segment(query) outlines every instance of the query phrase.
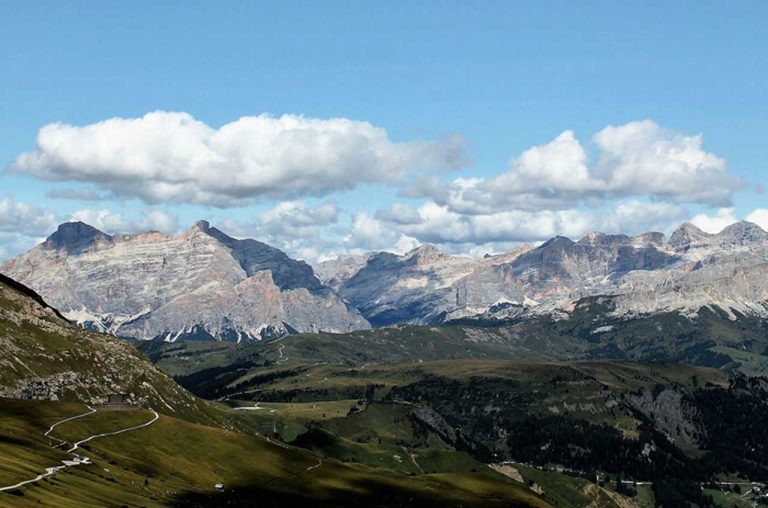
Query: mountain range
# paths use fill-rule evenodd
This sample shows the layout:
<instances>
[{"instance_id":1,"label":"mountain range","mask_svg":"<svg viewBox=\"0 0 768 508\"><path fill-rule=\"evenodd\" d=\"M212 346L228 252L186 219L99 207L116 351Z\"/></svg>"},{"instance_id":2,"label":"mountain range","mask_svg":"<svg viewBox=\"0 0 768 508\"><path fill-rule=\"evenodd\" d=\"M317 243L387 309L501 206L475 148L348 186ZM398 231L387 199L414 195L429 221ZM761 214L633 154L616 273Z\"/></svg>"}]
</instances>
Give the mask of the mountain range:
<instances>
[{"instance_id":1,"label":"mountain range","mask_svg":"<svg viewBox=\"0 0 768 508\"><path fill-rule=\"evenodd\" d=\"M506 253L477 260L445 254L427 244L401 256L387 253L368 255L357 265L349 258L321 263L318 270L321 280L332 286L375 326L399 323L432 324L474 316L499 319L534 314L567 314L581 298L604 295L614 297L616 318L672 311L693 314L704 306L718 307L730 313L734 311L765 316L768 291L765 274L768 269L768 234L755 224L740 222L727 227L718 234L709 234L689 223L684 224L668 237L658 231L634 236L591 233L576 241L560 236L551 239L538 246L524 245Z\"/></svg>"},{"instance_id":2,"label":"mountain range","mask_svg":"<svg viewBox=\"0 0 768 508\"><path fill-rule=\"evenodd\" d=\"M279 250L254 240L237 240L212 227L205 221L200 221L180 235L166 235L156 232L110 236L82 222L64 223L41 244L4 265L2 271L38 292L69 319L89 328L131 338L174 340L186 338L248 341L279 337L289 333L318 331L337 332L368 328L369 324L361 315L316 278L311 267L302 261L293 260Z\"/></svg>"},{"instance_id":3,"label":"mountain range","mask_svg":"<svg viewBox=\"0 0 768 508\"><path fill-rule=\"evenodd\" d=\"M591 233L576 241L559 235L537 246L524 244L508 252L479 259L449 255L428 244L401 255L383 252L344 256L312 267L256 240L232 238L202 220L180 235L166 235L156 232L110 236L84 223L65 223L41 244L4 264L1 271L34 289L69 319L91 328L125 337L171 341L184 338L247 341L277 338L291 333L312 332L340 333L396 324L432 325L459 320L505 321L543 315L566 318L582 299L603 296L611 297L610 317L619 320L672 312L691 317L703 308L720 309L733 319L740 315L768 316L768 233L750 222L738 222L712 235L691 224L683 224L668 237L655 231L634 236Z\"/></svg>"}]
</instances>

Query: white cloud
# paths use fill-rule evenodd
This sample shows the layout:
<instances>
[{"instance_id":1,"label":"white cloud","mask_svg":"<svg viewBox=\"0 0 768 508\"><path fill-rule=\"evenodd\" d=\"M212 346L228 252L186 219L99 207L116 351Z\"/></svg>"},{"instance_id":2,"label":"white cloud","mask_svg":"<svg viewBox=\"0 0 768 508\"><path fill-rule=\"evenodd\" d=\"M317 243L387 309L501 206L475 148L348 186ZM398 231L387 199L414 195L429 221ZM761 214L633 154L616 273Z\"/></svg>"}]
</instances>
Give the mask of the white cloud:
<instances>
[{"instance_id":1,"label":"white cloud","mask_svg":"<svg viewBox=\"0 0 768 508\"><path fill-rule=\"evenodd\" d=\"M756 224L768 232L768 209L757 209L749 213L745 218L745 220Z\"/></svg>"},{"instance_id":2,"label":"white cloud","mask_svg":"<svg viewBox=\"0 0 768 508\"><path fill-rule=\"evenodd\" d=\"M105 209L85 209L74 212L69 218L70 221L81 221L109 234L143 232L152 230L170 234L178 231L178 218L173 214L158 210L145 210L140 219L136 220L126 218L121 214Z\"/></svg>"},{"instance_id":3,"label":"white cloud","mask_svg":"<svg viewBox=\"0 0 768 508\"><path fill-rule=\"evenodd\" d=\"M688 212L683 206L662 202L647 202L631 200L619 204L610 212L604 216L598 225L601 231L616 234L627 234L632 235L652 231L665 231L685 221L688 216Z\"/></svg>"},{"instance_id":4,"label":"white cloud","mask_svg":"<svg viewBox=\"0 0 768 508\"><path fill-rule=\"evenodd\" d=\"M721 208L713 215L709 215L705 213L698 214L689 221L706 232L715 234L720 232L726 227L741 220L734 214L734 208ZM755 209L742 218L743 220L754 223L768 232L768 209Z\"/></svg>"},{"instance_id":5,"label":"white cloud","mask_svg":"<svg viewBox=\"0 0 768 508\"><path fill-rule=\"evenodd\" d=\"M45 209L17 201L10 195L0 196L0 259L5 259L16 255L29 249L54 230L56 225L56 218L53 212Z\"/></svg>"},{"instance_id":6,"label":"white cloud","mask_svg":"<svg viewBox=\"0 0 768 508\"><path fill-rule=\"evenodd\" d=\"M711 233L718 233L726 227L738 221L734 214L734 208L721 208L713 215L709 215L705 213L701 213L694 216L690 221L690 222L706 232Z\"/></svg>"},{"instance_id":7,"label":"white cloud","mask_svg":"<svg viewBox=\"0 0 768 508\"><path fill-rule=\"evenodd\" d=\"M521 191L537 191L542 188L547 189L570 190L583 191L601 187L601 183L593 180L587 167L587 155L580 143L576 140L572 131L565 131L548 144L531 148L524 152L517 160L512 163L514 170L499 177L496 181L507 189Z\"/></svg>"},{"instance_id":8,"label":"white cloud","mask_svg":"<svg viewBox=\"0 0 768 508\"><path fill-rule=\"evenodd\" d=\"M254 220L240 220L226 219L214 224L227 234L239 238L252 238L278 248L292 257L305 260L311 263L343 253L340 236L335 230L341 212L334 201L327 201L313 207L301 200L281 202L271 209L261 214Z\"/></svg>"},{"instance_id":9,"label":"white cloud","mask_svg":"<svg viewBox=\"0 0 768 508\"><path fill-rule=\"evenodd\" d=\"M416 247L420 243L414 238L399 231L388 223L379 220L370 216L366 213L355 213L352 218L352 223L343 240L346 252L365 252L377 250L385 250L400 253L406 252Z\"/></svg>"},{"instance_id":10,"label":"white cloud","mask_svg":"<svg viewBox=\"0 0 768 508\"><path fill-rule=\"evenodd\" d=\"M478 246L497 252L500 246L507 247L520 242L542 241L561 234L576 239L591 231L634 234L655 230L667 230L687 217L687 211L679 205L630 200L619 203L612 208L597 210L554 210L530 211L520 210L502 211L486 214L462 214L452 210L446 205L428 202L416 209L401 210L401 214L408 216L408 221L399 220L399 216L391 213L378 213L374 219L364 215L357 218L372 237L380 238L388 234L389 240L399 234L403 234L420 242L447 245L451 251L458 252L456 246L466 251L477 251L474 246ZM414 214L418 220L410 219Z\"/></svg>"},{"instance_id":11,"label":"white cloud","mask_svg":"<svg viewBox=\"0 0 768 508\"><path fill-rule=\"evenodd\" d=\"M594 172L606 181L610 191L624 195L648 194L678 202L701 203L711 205L721 205L730 203L733 192L742 186L738 178L727 173L727 165L725 160L702 149L703 135L687 136L670 131L649 120L633 122L617 127L609 126L594 135L594 141L600 150L600 157Z\"/></svg>"},{"instance_id":12,"label":"white cloud","mask_svg":"<svg viewBox=\"0 0 768 508\"><path fill-rule=\"evenodd\" d=\"M115 118L81 127L58 123L46 125L38 131L36 151L19 155L10 168L12 172L30 174L47 180L90 182L120 197L138 197L149 203L167 202L208 204L222 207L242 205L257 197L283 198L310 195L323 195L339 190L350 189L363 182L397 182L411 172L428 169L454 169L464 164L463 141L455 136L436 141L392 142L385 130L364 122L341 118L315 119L292 115L243 117L216 130L186 113L157 111L138 118Z\"/></svg>"},{"instance_id":13,"label":"white cloud","mask_svg":"<svg viewBox=\"0 0 768 508\"><path fill-rule=\"evenodd\" d=\"M52 230L55 225L55 216L51 211L16 201L10 195L6 195L0 198L0 232L19 234L27 236L37 236L44 235Z\"/></svg>"},{"instance_id":14,"label":"white cloud","mask_svg":"<svg viewBox=\"0 0 768 508\"><path fill-rule=\"evenodd\" d=\"M339 214L338 208L335 202L331 201L326 202L314 208L309 207L302 201L288 201L280 203L274 208L262 214L259 218L260 231L270 235L306 238L317 236L319 227L326 226L337 222Z\"/></svg>"},{"instance_id":15,"label":"white cloud","mask_svg":"<svg viewBox=\"0 0 768 508\"><path fill-rule=\"evenodd\" d=\"M408 205L400 203L393 203L389 208L378 210L375 214L375 218L385 221L392 222L398 224L417 224L422 220L417 210Z\"/></svg>"},{"instance_id":16,"label":"white cloud","mask_svg":"<svg viewBox=\"0 0 768 508\"><path fill-rule=\"evenodd\" d=\"M99 201L107 198L93 189L82 187L84 188L60 189L53 189L46 194L48 198L57 199L65 199L87 201Z\"/></svg>"},{"instance_id":17,"label":"white cloud","mask_svg":"<svg viewBox=\"0 0 768 508\"><path fill-rule=\"evenodd\" d=\"M721 206L730 202L734 191L742 186L740 179L728 173L726 161L702 149L702 135L687 136L664 129L648 119L615 127L610 125L593 136L597 152L597 163L590 166L587 152L571 131L565 131L549 143L528 149L510 163L509 170L495 177L486 179L457 179L446 183L434 176L415 179L401 194L411 197L427 197L460 213L487 214L504 210L566 210L582 204L594 205L617 199L650 196L657 200L675 203L697 203L709 206Z\"/></svg>"}]
</instances>

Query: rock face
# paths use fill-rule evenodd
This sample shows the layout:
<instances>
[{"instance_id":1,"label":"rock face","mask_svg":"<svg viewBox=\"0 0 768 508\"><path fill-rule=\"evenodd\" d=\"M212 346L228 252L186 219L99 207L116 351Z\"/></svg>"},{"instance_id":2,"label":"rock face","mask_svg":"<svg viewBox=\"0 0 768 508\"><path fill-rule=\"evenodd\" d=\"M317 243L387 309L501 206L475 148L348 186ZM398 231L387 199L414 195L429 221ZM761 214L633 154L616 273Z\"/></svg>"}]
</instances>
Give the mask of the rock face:
<instances>
[{"instance_id":1,"label":"rock face","mask_svg":"<svg viewBox=\"0 0 768 508\"><path fill-rule=\"evenodd\" d=\"M0 397L48 400L78 400L94 404L104 402L111 393L124 393L129 404L150 406L161 412L176 415L195 415L204 409L204 403L195 398L158 370L127 341L79 328L64 320L57 311L49 306L32 290L0 274Z\"/></svg>"},{"instance_id":2,"label":"rock face","mask_svg":"<svg viewBox=\"0 0 768 508\"><path fill-rule=\"evenodd\" d=\"M64 223L46 241L2 267L3 272L34 289L68 318L84 326L126 337L172 341L181 338L247 341L278 337L293 332L341 332L370 327L365 319L316 278L311 267L302 261L293 260L277 249L253 240L237 240L201 221L177 237L156 232L109 236L83 223Z\"/></svg>"},{"instance_id":3,"label":"rock face","mask_svg":"<svg viewBox=\"0 0 768 508\"><path fill-rule=\"evenodd\" d=\"M367 264L368 260L375 253L368 253L359 255L342 255L335 259L320 262L315 265L315 272L318 278L326 285L337 292L340 286L354 275Z\"/></svg>"},{"instance_id":4,"label":"rock face","mask_svg":"<svg viewBox=\"0 0 768 508\"><path fill-rule=\"evenodd\" d=\"M446 255L431 245L423 245L401 256L388 253L377 253L368 256L364 264L347 262L343 265L348 269L331 271L328 263L320 273L337 285L339 294L357 308L374 325L378 326L399 323L431 324L480 313L495 305L523 303L525 294L510 281L503 266L529 250L532 246L523 246L509 253L477 260L472 258ZM347 268L360 266L356 270Z\"/></svg>"},{"instance_id":5,"label":"rock face","mask_svg":"<svg viewBox=\"0 0 768 508\"><path fill-rule=\"evenodd\" d=\"M427 244L405 254L373 253L361 256L348 256L319 264L316 274L305 262L293 260L277 249L253 240L237 240L201 221L184 233L173 237L155 232L110 236L82 223L63 224L47 241L7 263L1 270L31 287L70 319L88 327L128 337L169 340L188 338L247 341L278 337L293 332L340 332L394 324L435 324L458 319L475 318L496 320L542 314L567 315L582 297L611 296L616 317L633 316L673 311L693 316L701 307L718 307L735 317L737 312L768 316L768 234L755 224L740 222L711 235L690 224L684 224L668 237L655 231L633 237L592 233L576 241L558 236L536 247L527 244L504 254L477 259L448 255Z\"/></svg>"},{"instance_id":6,"label":"rock face","mask_svg":"<svg viewBox=\"0 0 768 508\"><path fill-rule=\"evenodd\" d=\"M635 237L590 233L576 242L564 237L556 237L536 247L524 246L509 253L477 260L446 255L429 246L423 246L402 256L379 252L355 263L345 262L346 269L321 271L338 288L338 293L359 309L374 326L395 323L430 324L463 317L506 318L532 313L567 313L580 298L607 294L615 297L617 315L639 315L658 312L675 311L692 314L704 306L719 307L730 313L736 311L768 316L768 234L755 224L740 221L717 234L708 234L691 224L684 224L667 239L662 233L650 232Z\"/></svg>"}]
</instances>

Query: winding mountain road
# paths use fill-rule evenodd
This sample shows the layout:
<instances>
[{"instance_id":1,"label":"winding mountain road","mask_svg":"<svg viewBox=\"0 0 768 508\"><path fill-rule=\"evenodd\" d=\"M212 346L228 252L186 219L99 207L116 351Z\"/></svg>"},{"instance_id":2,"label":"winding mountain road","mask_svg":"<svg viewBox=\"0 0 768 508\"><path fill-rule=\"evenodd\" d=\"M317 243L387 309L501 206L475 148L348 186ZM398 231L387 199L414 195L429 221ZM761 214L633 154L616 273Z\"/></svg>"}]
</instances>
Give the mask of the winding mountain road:
<instances>
[{"instance_id":1,"label":"winding mountain road","mask_svg":"<svg viewBox=\"0 0 768 508\"><path fill-rule=\"evenodd\" d=\"M53 424L44 434L45 437L58 441L60 445L66 442L55 437L50 435L53 430L58 426L64 423L87 416L93 414L97 410L87 405L85 406L88 407L89 411L81 414L64 419Z\"/></svg>"},{"instance_id":2,"label":"winding mountain road","mask_svg":"<svg viewBox=\"0 0 768 508\"><path fill-rule=\"evenodd\" d=\"M75 443L73 447L66 451L72 453L81 445L94 439L104 437L113 436L147 427L155 423L159 418L159 414L152 409L149 410L155 415L151 420L142 424L132 427L113 432L107 433L96 434Z\"/></svg>"},{"instance_id":3,"label":"winding mountain road","mask_svg":"<svg viewBox=\"0 0 768 508\"><path fill-rule=\"evenodd\" d=\"M45 472L31 479L7 486L0 486L0 492L11 491L29 484L32 484L52 475L65 468L77 466L83 463L89 463L89 458L76 455L77 460L69 461L62 461L62 465L45 468ZM154 414L152 419L142 424L114 432L95 434L75 443L73 447L66 451L68 453L73 453L83 444L98 438L117 435L147 427L155 423L159 418L159 414L151 408L149 410ZM61 420L55 423L44 433L44 437L58 441L60 443L57 447L66 442L51 435L51 432L58 426L64 423L93 414L98 410L86 405L89 409L88 412Z\"/></svg>"},{"instance_id":4,"label":"winding mountain road","mask_svg":"<svg viewBox=\"0 0 768 508\"><path fill-rule=\"evenodd\" d=\"M279 365L285 362L289 359L286 355L285 357L283 351L285 349L285 345L283 344L279 344L278 348L279 358L280 358L276 363L276 365Z\"/></svg>"}]
</instances>

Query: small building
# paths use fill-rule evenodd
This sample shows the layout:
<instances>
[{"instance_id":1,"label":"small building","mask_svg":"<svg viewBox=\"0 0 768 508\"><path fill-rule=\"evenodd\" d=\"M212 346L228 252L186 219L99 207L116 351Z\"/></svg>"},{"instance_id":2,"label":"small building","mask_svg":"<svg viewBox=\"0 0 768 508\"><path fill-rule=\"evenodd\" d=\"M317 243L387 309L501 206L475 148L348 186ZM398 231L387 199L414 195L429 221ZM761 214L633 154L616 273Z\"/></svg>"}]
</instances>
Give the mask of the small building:
<instances>
[{"instance_id":1,"label":"small building","mask_svg":"<svg viewBox=\"0 0 768 508\"><path fill-rule=\"evenodd\" d=\"M126 395L122 393L117 393L113 394L110 394L106 403L103 404L103 409L110 410L128 410L135 409L131 404L126 401Z\"/></svg>"}]
</instances>

